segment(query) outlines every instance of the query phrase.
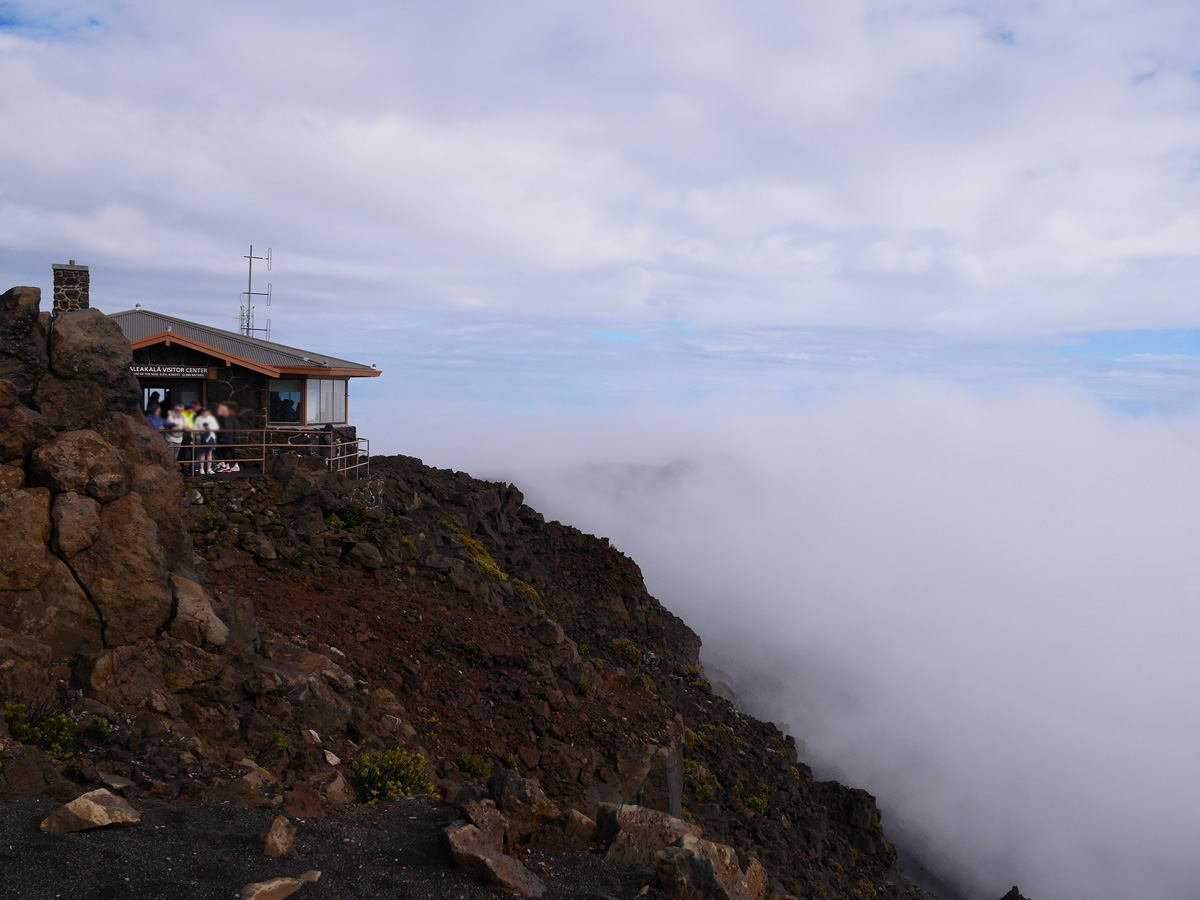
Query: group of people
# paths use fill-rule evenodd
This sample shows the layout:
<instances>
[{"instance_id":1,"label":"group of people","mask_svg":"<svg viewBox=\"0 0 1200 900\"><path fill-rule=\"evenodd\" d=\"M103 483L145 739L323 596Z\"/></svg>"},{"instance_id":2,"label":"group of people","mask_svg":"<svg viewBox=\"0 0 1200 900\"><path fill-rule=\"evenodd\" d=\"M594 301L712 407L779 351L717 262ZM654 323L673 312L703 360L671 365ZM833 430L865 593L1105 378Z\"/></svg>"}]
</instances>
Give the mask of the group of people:
<instances>
[{"instance_id":1,"label":"group of people","mask_svg":"<svg viewBox=\"0 0 1200 900\"><path fill-rule=\"evenodd\" d=\"M152 395L146 414L148 424L161 434L185 475L208 475L241 471L233 453L234 437L239 425L234 407L226 402L218 405L215 415L197 400L188 405L176 405L164 416L156 395Z\"/></svg>"}]
</instances>

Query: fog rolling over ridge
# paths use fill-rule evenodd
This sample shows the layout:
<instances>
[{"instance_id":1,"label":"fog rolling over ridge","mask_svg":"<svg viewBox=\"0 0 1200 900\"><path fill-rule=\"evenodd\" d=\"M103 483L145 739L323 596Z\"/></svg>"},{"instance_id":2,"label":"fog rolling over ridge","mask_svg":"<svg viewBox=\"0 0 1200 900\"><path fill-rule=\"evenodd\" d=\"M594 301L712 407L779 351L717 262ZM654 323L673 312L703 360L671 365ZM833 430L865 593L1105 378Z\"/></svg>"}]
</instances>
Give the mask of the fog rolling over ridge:
<instances>
[{"instance_id":1,"label":"fog rolling over ridge","mask_svg":"<svg viewBox=\"0 0 1200 900\"><path fill-rule=\"evenodd\" d=\"M614 417L563 414L491 421L416 413L395 443L430 462L516 482L546 515L608 537L641 564L650 590L702 634L706 653L758 712L790 726L818 766L878 795L887 827L903 821L905 838L972 897L996 899L1015 883L1036 900L1196 896L1200 885L1200 770L1197 766L1200 615L1200 421L1127 419L1068 393L1040 392L985 398L929 384L868 389L810 409L715 403L680 413L649 409Z\"/></svg>"}]
</instances>

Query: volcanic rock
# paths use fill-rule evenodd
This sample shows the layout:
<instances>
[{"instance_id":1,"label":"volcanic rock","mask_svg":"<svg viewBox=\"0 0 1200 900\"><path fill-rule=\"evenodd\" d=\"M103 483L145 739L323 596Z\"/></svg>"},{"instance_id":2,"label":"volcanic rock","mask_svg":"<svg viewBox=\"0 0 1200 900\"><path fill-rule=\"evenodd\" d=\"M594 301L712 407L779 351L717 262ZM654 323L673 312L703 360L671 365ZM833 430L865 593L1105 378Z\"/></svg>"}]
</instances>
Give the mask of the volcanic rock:
<instances>
[{"instance_id":1,"label":"volcanic rock","mask_svg":"<svg viewBox=\"0 0 1200 900\"><path fill-rule=\"evenodd\" d=\"M767 886L766 873L757 861L751 858L744 873L739 867L736 852L728 845L717 844L689 834L683 836L654 856L653 863L660 886L668 896L689 900L696 898L711 898L715 900L762 900Z\"/></svg>"},{"instance_id":2,"label":"volcanic rock","mask_svg":"<svg viewBox=\"0 0 1200 900\"><path fill-rule=\"evenodd\" d=\"M298 891L307 883L317 882L321 876L320 872L313 871L305 873L298 878L282 877L271 879L267 881L247 884L240 890L240 900L281 900L292 895Z\"/></svg>"},{"instance_id":3,"label":"volcanic rock","mask_svg":"<svg viewBox=\"0 0 1200 900\"><path fill-rule=\"evenodd\" d=\"M71 491L58 494L54 499L52 510L54 528L54 546L56 551L66 558L72 557L91 546L100 533L100 504L93 498Z\"/></svg>"},{"instance_id":4,"label":"volcanic rock","mask_svg":"<svg viewBox=\"0 0 1200 900\"><path fill-rule=\"evenodd\" d=\"M268 828L261 834L259 839L264 843L264 854L269 857L276 858L287 856L293 856L297 854L295 844L297 832L296 826L284 814L276 817Z\"/></svg>"},{"instance_id":5,"label":"volcanic rock","mask_svg":"<svg viewBox=\"0 0 1200 900\"><path fill-rule=\"evenodd\" d=\"M102 507L100 532L93 544L69 560L71 569L104 619L106 643L110 646L129 643L152 636L168 623L172 607L172 597L167 581L166 564L154 522L146 513L139 494L127 494Z\"/></svg>"},{"instance_id":6,"label":"volcanic rock","mask_svg":"<svg viewBox=\"0 0 1200 900\"><path fill-rule=\"evenodd\" d=\"M494 802L487 800L479 801L471 800L466 803L464 809L471 822L479 831L480 839L497 850L502 850L505 837L509 830L510 824L508 820L496 807Z\"/></svg>"},{"instance_id":7,"label":"volcanic rock","mask_svg":"<svg viewBox=\"0 0 1200 900\"><path fill-rule=\"evenodd\" d=\"M55 811L41 823L41 831L63 834L111 825L133 825L140 822L140 814L123 799L101 788L84 794Z\"/></svg>"},{"instance_id":8,"label":"volcanic rock","mask_svg":"<svg viewBox=\"0 0 1200 900\"><path fill-rule=\"evenodd\" d=\"M488 787L498 808L508 820L507 841L510 847L558 817L560 811L547 797L536 781L523 778L511 769L503 769L492 775Z\"/></svg>"},{"instance_id":9,"label":"volcanic rock","mask_svg":"<svg viewBox=\"0 0 1200 900\"><path fill-rule=\"evenodd\" d=\"M656 854L685 835L700 837L701 827L656 810L634 805L600 804L598 822L601 836L605 839L613 838L607 856L608 860L628 865L651 865Z\"/></svg>"},{"instance_id":10,"label":"volcanic rock","mask_svg":"<svg viewBox=\"0 0 1200 900\"><path fill-rule=\"evenodd\" d=\"M170 581L177 611L168 630L171 635L198 645L206 644L221 647L228 643L229 629L214 612L213 603L206 590L196 582L178 575L172 575Z\"/></svg>"},{"instance_id":11,"label":"volcanic rock","mask_svg":"<svg viewBox=\"0 0 1200 900\"><path fill-rule=\"evenodd\" d=\"M525 897L541 897L546 886L517 860L498 851L487 841L476 826L470 824L446 828L445 833L456 867L476 878L505 892Z\"/></svg>"},{"instance_id":12,"label":"volcanic rock","mask_svg":"<svg viewBox=\"0 0 1200 900\"><path fill-rule=\"evenodd\" d=\"M97 309L85 309L61 314L57 317L50 345L51 367L58 375L69 378L82 378L111 383L127 377L132 359L131 346L118 325Z\"/></svg>"}]
</instances>

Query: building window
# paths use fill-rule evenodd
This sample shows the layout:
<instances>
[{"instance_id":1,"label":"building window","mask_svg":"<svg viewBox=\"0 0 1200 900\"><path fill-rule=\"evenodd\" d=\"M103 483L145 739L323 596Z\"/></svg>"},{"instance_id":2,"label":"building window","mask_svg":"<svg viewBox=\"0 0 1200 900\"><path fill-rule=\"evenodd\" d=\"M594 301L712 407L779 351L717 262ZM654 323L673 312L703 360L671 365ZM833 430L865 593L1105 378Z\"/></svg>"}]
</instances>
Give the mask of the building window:
<instances>
[{"instance_id":1,"label":"building window","mask_svg":"<svg viewBox=\"0 0 1200 900\"><path fill-rule=\"evenodd\" d=\"M347 420L347 380L342 380L308 378L307 383L307 407L306 414L308 424L344 424Z\"/></svg>"},{"instance_id":2,"label":"building window","mask_svg":"<svg viewBox=\"0 0 1200 900\"><path fill-rule=\"evenodd\" d=\"M302 383L300 379L271 379L269 383L269 396L268 409L269 421L273 423L288 423L299 424L301 420Z\"/></svg>"}]
</instances>

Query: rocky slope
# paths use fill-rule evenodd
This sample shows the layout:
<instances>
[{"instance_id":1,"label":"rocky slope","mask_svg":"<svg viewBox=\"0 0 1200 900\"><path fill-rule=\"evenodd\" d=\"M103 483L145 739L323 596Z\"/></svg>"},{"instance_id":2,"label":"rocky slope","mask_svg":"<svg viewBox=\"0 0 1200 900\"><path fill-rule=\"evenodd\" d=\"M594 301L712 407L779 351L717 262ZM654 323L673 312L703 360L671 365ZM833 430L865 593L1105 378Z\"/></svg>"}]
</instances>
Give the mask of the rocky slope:
<instances>
[{"instance_id":1,"label":"rocky slope","mask_svg":"<svg viewBox=\"0 0 1200 900\"><path fill-rule=\"evenodd\" d=\"M647 593L636 564L602 540L541 517L512 485L487 483L405 457L375 459L371 478L353 483L326 473L316 458L280 456L268 478L183 483L163 445L141 420L121 333L97 311L39 315L37 289L16 288L0 298L0 700L15 703L1 732L0 797L69 799L105 783L134 802L182 805L232 804L311 823L371 799L369 754L394 750L424 762L423 785L448 806L448 818L461 818L427 855L432 864L459 867L517 892L538 893L522 876L575 857L608 871L608 896L641 889L674 896L925 897L904 879L869 793L814 779L789 738L714 695L702 673L697 635ZM403 824L386 803L375 818L377 836ZM576 896L566 863L562 883L548 882L549 895ZM56 743L46 736L68 718L79 728Z\"/></svg>"}]
</instances>

